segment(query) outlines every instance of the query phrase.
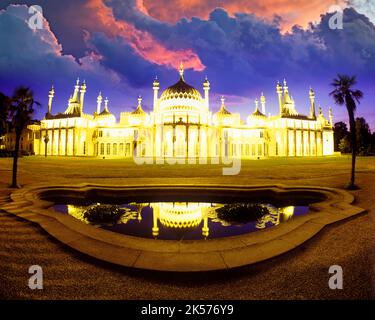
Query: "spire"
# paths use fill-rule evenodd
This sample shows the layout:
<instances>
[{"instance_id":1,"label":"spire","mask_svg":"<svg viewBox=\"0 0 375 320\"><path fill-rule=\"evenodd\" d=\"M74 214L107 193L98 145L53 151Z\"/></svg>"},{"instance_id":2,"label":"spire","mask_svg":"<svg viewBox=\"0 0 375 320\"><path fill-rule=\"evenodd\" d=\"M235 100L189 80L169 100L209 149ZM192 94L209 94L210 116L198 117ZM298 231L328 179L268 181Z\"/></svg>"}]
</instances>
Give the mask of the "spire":
<instances>
[{"instance_id":1,"label":"spire","mask_svg":"<svg viewBox=\"0 0 375 320\"><path fill-rule=\"evenodd\" d=\"M156 76L153 83L153 88L154 90L159 88L159 84L158 77Z\"/></svg>"},{"instance_id":2,"label":"spire","mask_svg":"<svg viewBox=\"0 0 375 320\"><path fill-rule=\"evenodd\" d=\"M227 115L231 113L227 110L226 111L225 104L225 100L224 96L221 96L221 106L219 111L218 114L227 114Z\"/></svg>"},{"instance_id":3,"label":"spire","mask_svg":"<svg viewBox=\"0 0 375 320\"><path fill-rule=\"evenodd\" d=\"M220 98L221 102L221 110L224 110L225 108L225 100L224 96L221 96L221 100Z\"/></svg>"},{"instance_id":4,"label":"spire","mask_svg":"<svg viewBox=\"0 0 375 320\"><path fill-rule=\"evenodd\" d=\"M276 90L278 95L279 107L279 113L281 117L283 109L282 96L282 88L279 81L278 81L276 86Z\"/></svg>"},{"instance_id":5,"label":"spire","mask_svg":"<svg viewBox=\"0 0 375 320\"><path fill-rule=\"evenodd\" d=\"M257 98L256 98L254 102L255 102L255 112L258 113L259 111L259 102Z\"/></svg>"},{"instance_id":6,"label":"spire","mask_svg":"<svg viewBox=\"0 0 375 320\"><path fill-rule=\"evenodd\" d=\"M292 102L292 101L289 95L289 91L286 80L285 78L283 82L284 98L284 105L287 104L293 103Z\"/></svg>"},{"instance_id":7,"label":"spire","mask_svg":"<svg viewBox=\"0 0 375 320\"><path fill-rule=\"evenodd\" d=\"M309 93L310 101L310 117L311 119L315 119L316 118L315 109L315 94L312 88L310 87Z\"/></svg>"},{"instance_id":8,"label":"spire","mask_svg":"<svg viewBox=\"0 0 375 320\"><path fill-rule=\"evenodd\" d=\"M106 97L104 102L105 102L104 112L108 112L109 113L108 107L108 103L109 101L107 97Z\"/></svg>"},{"instance_id":9,"label":"spire","mask_svg":"<svg viewBox=\"0 0 375 320\"><path fill-rule=\"evenodd\" d=\"M138 100L138 105L136 109L133 113L134 114L145 114L144 110L142 108L142 99L141 95L139 95Z\"/></svg>"},{"instance_id":10,"label":"spire","mask_svg":"<svg viewBox=\"0 0 375 320\"><path fill-rule=\"evenodd\" d=\"M329 109L329 121L331 126L333 126L333 114L331 106Z\"/></svg>"},{"instance_id":11,"label":"spire","mask_svg":"<svg viewBox=\"0 0 375 320\"><path fill-rule=\"evenodd\" d=\"M210 84L207 77L206 75L205 80L203 84L204 95L205 105L208 111L209 105L209 96Z\"/></svg>"},{"instance_id":12,"label":"spire","mask_svg":"<svg viewBox=\"0 0 375 320\"><path fill-rule=\"evenodd\" d=\"M208 88L209 90L210 84L210 83L206 74L205 79L205 80L203 84L204 86L204 88Z\"/></svg>"},{"instance_id":13,"label":"spire","mask_svg":"<svg viewBox=\"0 0 375 320\"><path fill-rule=\"evenodd\" d=\"M153 92L154 90L153 105L154 111L157 111L158 109L158 96L159 86L159 82L157 76L156 76L153 83Z\"/></svg>"},{"instance_id":14,"label":"spire","mask_svg":"<svg viewBox=\"0 0 375 320\"><path fill-rule=\"evenodd\" d=\"M86 92L86 85L85 80L84 80L81 86L80 95L81 110L83 109L84 97L84 96Z\"/></svg>"},{"instance_id":15,"label":"spire","mask_svg":"<svg viewBox=\"0 0 375 320\"><path fill-rule=\"evenodd\" d=\"M99 94L97 98L97 112L95 113L100 114L100 112L102 101L102 96L100 91Z\"/></svg>"},{"instance_id":16,"label":"spire","mask_svg":"<svg viewBox=\"0 0 375 320\"><path fill-rule=\"evenodd\" d=\"M180 67L179 71L180 75L180 79L182 79L183 81L184 68L182 61L180 63Z\"/></svg>"},{"instance_id":17,"label":"spire","mask_svg":"<svg viewBox=\"0 0 375 320\"><path fill-rule=\"evenodd\" d=\"M264 95L262 91L262 93L260 99L260 101L262 109L262 113L265 114L266 114L265 106L266 100Z\"/></svg>"},{"instance_id":18,"label":"spire","mask_svg":"<svg viewBox=\"0 0 375 320\"><path fill-rule=\"evenodd\" d=\"M73 96L71 100L73 101L71 102L78 102L78 98L79 84L79 78L77 78L75 87Z\"/></svg>"},{"instance_id":19,"label":"spire","mask_svg":"<svg viewBox=\"0 0 375 320\"><path fill-rule=\"evenodd\" d=\"M53 101L55 90L54 92L54 87L53 84L49 92L49 94L48 110L47 114L51 114L52 104L52 99Z\"/></svg>"}]
</instances>

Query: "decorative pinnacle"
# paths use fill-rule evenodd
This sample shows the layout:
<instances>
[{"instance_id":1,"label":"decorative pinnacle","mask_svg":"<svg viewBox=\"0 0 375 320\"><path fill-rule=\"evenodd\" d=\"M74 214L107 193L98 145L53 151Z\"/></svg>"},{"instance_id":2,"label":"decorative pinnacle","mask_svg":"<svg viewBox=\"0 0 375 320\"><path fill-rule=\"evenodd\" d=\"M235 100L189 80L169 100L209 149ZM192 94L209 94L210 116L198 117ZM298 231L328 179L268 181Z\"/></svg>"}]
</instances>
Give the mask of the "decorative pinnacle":
<instances>
[{"instance_id":1,"label":"decorative pinnacle","mask_svg":"<svg viewBox=\"0 0 375 320\"><path fill-rule=\"evenodd\" d=\"M315 95L315 94L311 86L310 87L309 94L312 99Z\"/></svg>"},{"instance_id":2,"label":"decorative pinnacle","mask_svg":"<svg viewBox=\"0 0 375 320\"><path fill-rule=\"evenodd\" d=\"M265 104L265 97L263 92L262 91L260 100L261 104Z\"/></svg>"},{"instance_id":3,"label":"decorative pinnacle","mask_svg":"<svg viewBox=\"0 0 375 320\"><path fill-rule=\"evenodd\" d=\"M221 96L221 106L223 107L225 103L225 99L224 96Z\"/></svg>"},{"instance_id":4,"label":"decorative pinnacle","mask_svg":"<svg viewBox=\"0 0 375 320\"><path fill-rule=\"evenodd\" d=\"M76 81L76 85L78 86L79 84L79 80L80 82L79 78L79 76Z\"/></svg>"},{"instance_id":5,"label":"decorative pinnacle","mask_svg":"<svg viewBox=\"0 0 375 320\"><path fill-rule=\"evenodd\" d=\"M142 98L140 94L138 98L138 106L140 107L142 102Z\"/></svg>"},{"instance_id":6,"label":"decorative pinnacle","mask_svg":"<svg viewBox=\"0 0 375 320\"><path fill-rule=\"evenodd\" d=\"M184 71L184 67L182 61L180 63L180 71L179 72L181 77L183 77Z\"/></svg>"},{"instance_id":7,"label":"decorative pinnacle","mask_svg":"<svg viewBox=\"0 0 375 320\"><path fill-rule=\"evenodd\" d=\"M97 96L97 101L100 102L102 101L102 94L100 90L98 97Z\"/></svg>"},{"instance_id":8,"label":"decorative pinnacle","mask_svg":"<svg viewBox=\"0 0 375 320\"><path fill-rule=\"evenodd\" d=\"M282 91L281 85L279 81L277 81L277 83L276 88L278 93L281 93Z\"/></svg>"},{"instance_id":9,"label":"decorative pinnacle","mask_svg":"<svg viewBox=\"0 0 375 320\"><path fill-rule=\"evenodd\" d=\"M50 96L53 97L55 92L54 90L54 86L52 84L51 90L49 92Z\"/></svg>"}]
</instances>

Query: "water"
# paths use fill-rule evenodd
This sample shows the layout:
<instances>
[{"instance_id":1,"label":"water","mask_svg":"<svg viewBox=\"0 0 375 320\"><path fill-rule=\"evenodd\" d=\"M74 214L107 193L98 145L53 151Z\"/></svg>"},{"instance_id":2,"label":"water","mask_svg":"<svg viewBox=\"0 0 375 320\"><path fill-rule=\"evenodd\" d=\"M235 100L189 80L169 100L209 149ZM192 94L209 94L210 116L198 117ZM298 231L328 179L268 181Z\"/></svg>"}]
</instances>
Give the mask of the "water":
<instances>
[{"instance_id":1,"label":"water","mask_svg":"<svg viewBox=\"0 0 375 320\"><path fill-rule=\"evenodd\" d=\"M193 240L219 238L244 234L273 227L286 222L294 218L308 213L308 206L296 206L276 207L270 204L260 204L268 208L269 213L257 220L244 223L229 223L218 218L216 210L225 205L218 203L194 202L153 202L151 203L130 203L118 205L123 209L124 213L120 219L116 224L96 224L95 226L100 228L118 233L145 238L151 238L167 240ZM85 205L67 204L57 204L53 206L55 210L72 216L84 223L89 223L83 216L85 210L90 206L86 203Z\"/></svg>"}]
</instances>

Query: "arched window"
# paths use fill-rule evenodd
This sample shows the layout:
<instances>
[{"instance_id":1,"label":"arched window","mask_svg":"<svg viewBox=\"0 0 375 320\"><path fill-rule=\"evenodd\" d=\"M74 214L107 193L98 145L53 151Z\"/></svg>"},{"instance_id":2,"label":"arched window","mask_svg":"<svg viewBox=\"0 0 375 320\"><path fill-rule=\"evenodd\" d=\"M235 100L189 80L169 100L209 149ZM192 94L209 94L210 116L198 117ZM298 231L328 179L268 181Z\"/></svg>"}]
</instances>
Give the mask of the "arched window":
<instances>
[{"instance_id":1,"label":"arched window","mask_svg":"<svg viewBox=\"0 0 375 320\"><path fill-rule=\"evenodd\" d=\"M106 154L109 155L110 155L110 143L107 143L106 148Z\"/></svg>"},{"instance_id":2,"label":"arched window","mask_svg":"<svg viewBox=\"0 0 375 320\"><path fill-rule=\"evenodd\" d=\"M117 143L114 143L113 146L113 155L117 155Z\"/></svg>"},{"instance_id":3,"label":"arched window","mask_svg":"<svg viewBox=\"0 0 375 320\"><path fill-rule=\"evenodd\" d=\"M104 143L101 143L100 146L100 155L104 155Z\"/></svg>"}]
</instances>

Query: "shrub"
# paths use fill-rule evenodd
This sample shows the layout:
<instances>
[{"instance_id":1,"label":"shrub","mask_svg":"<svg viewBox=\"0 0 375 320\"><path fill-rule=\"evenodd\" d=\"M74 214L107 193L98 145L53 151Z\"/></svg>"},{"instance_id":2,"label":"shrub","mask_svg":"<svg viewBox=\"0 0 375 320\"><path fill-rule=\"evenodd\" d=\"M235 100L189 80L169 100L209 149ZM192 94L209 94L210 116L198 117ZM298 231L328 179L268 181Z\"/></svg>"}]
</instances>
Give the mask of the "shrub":
<instances>
[{"instance_id":1,"label":"shrub","mask_svg":"<svg viewBox=\"0 0 375 320\"><path fill-rule=\"evenodd\" d=\"M93 223L117 223L121 216L122 216L123 212L120 207L115 205L98 204L96 205L90 206L84 213L84 218Z\"/></svg>"},{"instance_id":2,"label":"shrub","mask_svg":"<svg viewBox=\"0 0 375 320\"><path fill-rule=\"evenodd\" d=\"M269 209L265 206L261 204L251 203L234 203L230 204L227 204L220 208L216 209L217 217L222 220L226 221L230 223L245 223L258 220L265 215L269 213Z\"/></svg>"}]
</instances>

